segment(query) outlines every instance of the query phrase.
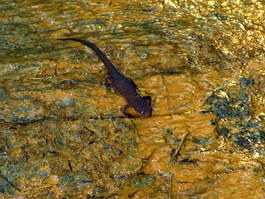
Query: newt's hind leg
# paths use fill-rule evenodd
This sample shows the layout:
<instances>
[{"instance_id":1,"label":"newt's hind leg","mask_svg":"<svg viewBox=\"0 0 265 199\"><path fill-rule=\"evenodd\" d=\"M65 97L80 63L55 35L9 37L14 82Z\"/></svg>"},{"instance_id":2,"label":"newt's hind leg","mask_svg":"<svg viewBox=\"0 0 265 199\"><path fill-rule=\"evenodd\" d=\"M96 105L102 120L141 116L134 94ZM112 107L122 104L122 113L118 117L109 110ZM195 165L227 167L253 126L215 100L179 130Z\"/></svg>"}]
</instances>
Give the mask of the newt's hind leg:
<instances>
[{"instance_id":1,"label":"newt's hind leg","mask_svg":"<svg viewBox=\"0 0 265 199\"><path fill-rule=\"evenodd\" d=\"M109 74L106 74L103 79L103 85L104 85L108 88L112 86L112 82Z\"/></svg>"},{"instance_id":2,"label":"newt's hind leg","mask_svg":"<svg viewBox=\"0 0 265 199\"><path fill-rule=\"evenodd\" d=\"M129 113L128 113L127 109L131 107L132 106L128 104L122 107L120 108L122 109L120 109L123 114L127 117L130 118L135 117Z\"/></svg>"}]
</instances>

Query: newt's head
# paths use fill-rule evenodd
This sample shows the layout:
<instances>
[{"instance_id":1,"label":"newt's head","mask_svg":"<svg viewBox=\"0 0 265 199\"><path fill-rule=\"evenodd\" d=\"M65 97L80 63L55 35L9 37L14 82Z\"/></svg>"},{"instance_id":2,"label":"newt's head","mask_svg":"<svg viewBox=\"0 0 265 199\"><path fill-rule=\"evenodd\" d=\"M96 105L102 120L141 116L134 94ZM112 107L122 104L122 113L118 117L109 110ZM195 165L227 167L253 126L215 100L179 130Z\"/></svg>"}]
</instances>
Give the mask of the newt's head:
<instances>
[{"instance_id":1,"label":"newt's head","mask_svg":"<svg viewBox=\"0 0 265 199\"><path fill-rule=\"evenodd\" d=\"M137 98L140 100L135 100L135 102L133 106L135 110L139 113L140 113L141 116L146 117L150 117L152 116L152 112L153 110L151 106L151 97L149 96L144 96L146 97L141 97Z\"/></svg>"},{"instance_id":2,"label":"newt's head","mask_svg":"<svg viewBox=\"0 0 265 199\"><path fill-rule=\"evenodd\" d=\"M151 106L151 97L149 96L141 97L138 95L135 97L130 101L128 99L129 104L126 105L121 108L121 112L124 113L125 116L130 117L134 117L135 114L133 113L137 112L136 114L137 116L137 113L144 117L150 117L152 116L152 112L153 110Z\"/></svg>"},{"instance_id":3,"label":"newt's head","mask_svg":"<svg viewBox=\"0 0 265 199\"><path fill-rule=\"evenodd\" d=\"M152 115L152 108L148 103L148 106L142 107L143 108L139 111L136 112L139 112L141 116L146 117L151 117Z\"/></svg>"}]
</instances>

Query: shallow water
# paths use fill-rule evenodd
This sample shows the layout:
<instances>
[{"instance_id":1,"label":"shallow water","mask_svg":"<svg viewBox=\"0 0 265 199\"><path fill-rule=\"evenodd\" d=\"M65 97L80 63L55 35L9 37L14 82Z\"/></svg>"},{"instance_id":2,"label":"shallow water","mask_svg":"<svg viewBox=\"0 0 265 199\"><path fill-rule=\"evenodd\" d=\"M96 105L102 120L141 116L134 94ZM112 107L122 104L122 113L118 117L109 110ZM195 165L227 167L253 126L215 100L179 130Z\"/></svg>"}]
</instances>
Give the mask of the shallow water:
<instances>
[{"instance_id":1,"label":"shallow water","mask_svg":"<svg viewBox=\"0 0 265 199\"><path fill-rule=\"evenodd\" d=\"M93 198L233 198L262 198L264 194L264 92L265 63L264 56L264 14L265 6L264 1L96 1L12 1L0 5L0 49L1 70L0 83L0 123L1 151L0 162L1 170L0 181L2 198ZM126 104L125 100L111 89L107 89L100 83L107 71L92 50L76 42L55 40L66 37L74 37L88 40L96 44L109 58L121 73L133 79L139 87L141 96L148 95L152 97L153 116L149 118L138 117L131 119L123 117L119 108Z\"/></svg>"}]
</instances>

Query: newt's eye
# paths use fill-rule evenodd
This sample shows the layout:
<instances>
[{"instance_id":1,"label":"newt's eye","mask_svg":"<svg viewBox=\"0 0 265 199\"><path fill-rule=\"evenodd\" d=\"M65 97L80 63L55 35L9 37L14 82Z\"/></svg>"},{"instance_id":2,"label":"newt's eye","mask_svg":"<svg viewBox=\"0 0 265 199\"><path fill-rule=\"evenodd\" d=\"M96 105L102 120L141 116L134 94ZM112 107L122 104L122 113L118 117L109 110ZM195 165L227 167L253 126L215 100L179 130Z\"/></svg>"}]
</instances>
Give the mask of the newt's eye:
<instances>
[{"instance_id":1,"label":"newt's eye","mask_svg":"<svg viewBox=\"0 0 265 199\"><path fill-rule=\"evenodd\" d=\"M144 115L146 113L143 111L139 112Z\"/></svg>"}]
</instances>

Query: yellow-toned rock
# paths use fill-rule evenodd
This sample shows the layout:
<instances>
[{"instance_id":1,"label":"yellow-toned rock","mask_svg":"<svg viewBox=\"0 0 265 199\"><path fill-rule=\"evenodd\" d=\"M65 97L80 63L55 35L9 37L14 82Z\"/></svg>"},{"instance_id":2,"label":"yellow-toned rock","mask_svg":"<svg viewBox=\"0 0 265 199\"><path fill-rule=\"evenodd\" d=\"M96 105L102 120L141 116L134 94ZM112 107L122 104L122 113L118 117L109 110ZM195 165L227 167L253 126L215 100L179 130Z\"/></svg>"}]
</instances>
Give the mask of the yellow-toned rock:
<instances>
[{"instance_id":1,"label":"yellow-toned rock","mask_svg":"<svg viewBox=\"0 0 265 199\"><path fill-rule=\"evenodd\" d=\"M160 173L164 173L168 172L168 160L170 156L170 154L172 150L169 146L162 146L153 152L153 153L148 160L148 165L144 167L144 172L147 174Z\"/></svg>"},{"instance_id":2,"label":"yellow-toned rock","mask_svg":"<svg viewBox=\"0 0 265 199\"><path fill-rule=\"evenodd\" d=\"M44 181L45 183L50 185L54 185L59 183L60 179L57 175L51 175L49 176L44 179Z\"/></svg>"}]
</instances>

